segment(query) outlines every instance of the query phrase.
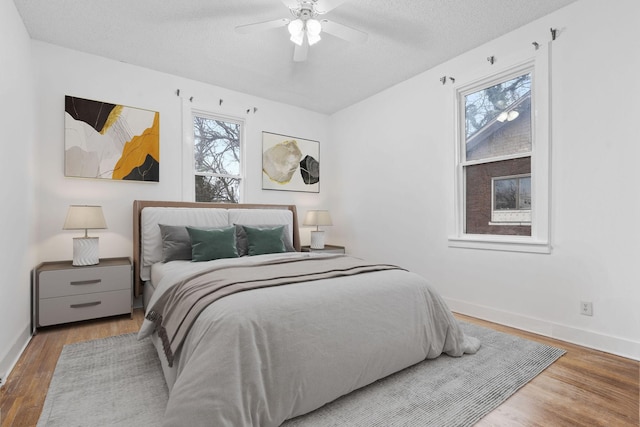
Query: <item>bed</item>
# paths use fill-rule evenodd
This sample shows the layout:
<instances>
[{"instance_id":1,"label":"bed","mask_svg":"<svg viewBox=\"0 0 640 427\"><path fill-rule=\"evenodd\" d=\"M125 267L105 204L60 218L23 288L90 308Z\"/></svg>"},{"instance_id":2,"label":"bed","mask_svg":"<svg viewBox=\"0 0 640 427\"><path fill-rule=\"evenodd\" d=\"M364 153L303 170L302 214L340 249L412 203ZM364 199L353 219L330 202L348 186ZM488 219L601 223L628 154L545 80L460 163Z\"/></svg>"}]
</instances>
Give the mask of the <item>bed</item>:
<instances>
[{"instance_id":1,"label":"bed","mask_svg":"<svg viewBox=\"0 0 640 427\"><path fill-rule=\"evenodd\" d=\"M163 425L254 426L267 427L280 425L286 420L308 413L341 396L421 361L444 354L455 356L476 352L480 344L475 338L464 335L445 303L424 278L393 265L372 263L345 255L300 252L296 206L270 205L232 205L199 203L134 201L134 270L136 295L143 294L146 313L139 335L140 339L150 336L158 352L169 391L169 397Z\"/></svg>"}]
</instances>

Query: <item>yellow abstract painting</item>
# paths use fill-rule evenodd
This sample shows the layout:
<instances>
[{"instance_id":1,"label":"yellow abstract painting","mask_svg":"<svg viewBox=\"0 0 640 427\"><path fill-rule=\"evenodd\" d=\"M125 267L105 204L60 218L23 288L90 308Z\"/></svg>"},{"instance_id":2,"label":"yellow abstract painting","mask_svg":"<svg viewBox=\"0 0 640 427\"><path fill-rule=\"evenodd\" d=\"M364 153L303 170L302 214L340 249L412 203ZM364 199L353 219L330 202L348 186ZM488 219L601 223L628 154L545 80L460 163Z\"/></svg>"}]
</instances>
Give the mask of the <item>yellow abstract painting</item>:
<instances>
[{"instance_id":1,"label":"yellow abstract painting","mask_svg":"<svg viewBox=\"0 0 640 427\"><path fill-rule=\"evenodd\" d=\"M65 96L65 176L74 177L159 182L159 112L69 96Z\"/></svg>"}]
</instances>

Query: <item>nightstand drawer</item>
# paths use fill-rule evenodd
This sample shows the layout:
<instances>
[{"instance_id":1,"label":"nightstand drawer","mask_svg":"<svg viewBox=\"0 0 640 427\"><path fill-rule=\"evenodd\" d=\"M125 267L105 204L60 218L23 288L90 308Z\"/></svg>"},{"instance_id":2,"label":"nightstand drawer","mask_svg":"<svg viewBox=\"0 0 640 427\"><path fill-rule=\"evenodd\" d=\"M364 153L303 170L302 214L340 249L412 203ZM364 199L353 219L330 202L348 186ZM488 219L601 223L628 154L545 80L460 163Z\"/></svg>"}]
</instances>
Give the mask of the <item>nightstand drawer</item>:
<instances>
[{"instance_id":1,"label":"nightstand drawer","mask_svg":"<svg viewBox=\"0 0 640 427\"><path fill-rule=\"evenodd\" d=\"M39 294L40 299L44 299L67 296L119 290L130 290L131 276L131 267L128 265L121 266L101 267L100 266L79 268L64 270L53 270L40 272L39 281L40 283Z\"/></svg>"},{"instance_id":2,"label":"nightstand drawer","mask_svg":"<svg viewBox=\"0 0 640 427\"><path fill-rule=\"evenodd\" d=\"M53 298L41 299L39 305L39 326L44 326L97 318L120 314L130 313L132 297L130 288L122 290L85 294Z\"/></svg>"}]
</instances>

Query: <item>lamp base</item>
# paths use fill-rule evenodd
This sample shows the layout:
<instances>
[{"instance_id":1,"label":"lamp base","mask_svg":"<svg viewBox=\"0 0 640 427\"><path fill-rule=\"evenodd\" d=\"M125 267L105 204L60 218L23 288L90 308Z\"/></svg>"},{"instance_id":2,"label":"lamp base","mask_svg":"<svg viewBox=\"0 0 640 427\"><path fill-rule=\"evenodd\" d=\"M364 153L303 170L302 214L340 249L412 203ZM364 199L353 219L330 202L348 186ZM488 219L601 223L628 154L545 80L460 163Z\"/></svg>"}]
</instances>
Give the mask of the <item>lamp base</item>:
<instances>
[{"instance_id":1,"label":"lamp base","mask_svg":"<svg viewBox=\"0 0 640 427\"><path fill-rule=\"evenodd\" d=\"M73 238L73 261L72 265L77 266L81 266L94 265L99 263L99 237L84 237L82 238Z\"/></svg>"},{"instance_id":2,"label":"lamp base","mask_svg":"<svg viewBox=\"0 0 640 427\"><path fill-rule=\"evenodd\" d=\"M324 231L311 231L311 239L310 248L313 249L323 249L325 245L324 242Z\"/></svg>"}]
</instances>

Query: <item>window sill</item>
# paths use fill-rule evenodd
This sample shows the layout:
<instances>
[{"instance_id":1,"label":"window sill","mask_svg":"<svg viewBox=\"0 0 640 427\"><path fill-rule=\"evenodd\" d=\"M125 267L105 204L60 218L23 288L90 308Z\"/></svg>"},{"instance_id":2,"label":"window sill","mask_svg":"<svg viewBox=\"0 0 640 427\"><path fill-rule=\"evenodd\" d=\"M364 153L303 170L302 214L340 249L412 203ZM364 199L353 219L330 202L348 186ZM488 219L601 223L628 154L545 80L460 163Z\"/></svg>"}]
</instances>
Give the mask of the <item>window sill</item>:
<instances>
[{"instance_id":1,"label":"window sill","mask_svg":"<svg viewBox=\"0 0 640 427\"><path fill-rule=\"evenodd\" d=\"M531 226L531 222L489 222L488 225L495 226Z\"/></svg>"},{"instance_id":2,"label":"window sill","mask_svg":"<svg viewBox=\"0 0 640 427\"><path fill-rule=\"evenodd\" d=\"M465 235L457 237L449 237L448 242L448 247L488 250L531 253L546 254L550 254L552 249L551 244L547 241L534 240L529 237L507 236L485 235Z\"/></svg>"}]
</instances>

